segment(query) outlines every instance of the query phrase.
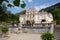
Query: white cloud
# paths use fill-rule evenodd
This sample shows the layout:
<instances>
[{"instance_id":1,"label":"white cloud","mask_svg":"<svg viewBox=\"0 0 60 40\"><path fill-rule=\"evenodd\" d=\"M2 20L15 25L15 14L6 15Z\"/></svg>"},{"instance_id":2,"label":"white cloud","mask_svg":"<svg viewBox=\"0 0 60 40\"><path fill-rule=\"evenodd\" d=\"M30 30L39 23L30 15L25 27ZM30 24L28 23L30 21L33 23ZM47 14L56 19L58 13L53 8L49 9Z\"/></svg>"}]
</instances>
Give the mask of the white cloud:
<instances>
[{"instance_id":1,"label":"white cloud","mask_svg":"<svg viewBox=\"0 0 60 40\"><path fill-rule=\"evenodd\" d=\"M20 4L23 4L23 0L20 0Z\"/></svg>"},{"instance_id":2,"label":"white cloud","mask_svg":"<svg viewBox=\"0 0 60 40\"><path fill-rule=\"evenodd\" d=\"M28 2L32 2L32 0L28 0Z\"/></svg>"},{"instance_id":3,"label":"white cloud","mask_svg":"<svg viewBox=\"0 0 60 40\"><path fill-rule=\"evenodd\" d=\"M15 6L14 6L14 8L19 8Z\"/></svg>"},{"instance_id":4,"label":"white cloud","mask_svg":"<svg viewBox=\"0 0 60 40\"><path fill-rule=\"evenodd\" d=\"M45 8L49 6L50 5L41 5L33 7L38 10L38 11Z\"/></svg>"}]
</instances>

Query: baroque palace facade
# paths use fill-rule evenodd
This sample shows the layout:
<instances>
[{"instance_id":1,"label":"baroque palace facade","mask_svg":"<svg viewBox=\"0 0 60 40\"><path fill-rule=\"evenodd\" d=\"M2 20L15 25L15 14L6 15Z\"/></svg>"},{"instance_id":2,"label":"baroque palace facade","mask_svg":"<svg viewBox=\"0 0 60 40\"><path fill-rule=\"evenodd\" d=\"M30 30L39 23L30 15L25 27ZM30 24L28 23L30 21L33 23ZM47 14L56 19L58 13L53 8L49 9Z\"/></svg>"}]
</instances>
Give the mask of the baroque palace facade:
<instances>
[{"instance_id":1,"label":"baroque palace facade","mask_svg":"<svg viewBox=\"0 0 60 40\"><path fill-rule=\"evenodd\" d=\"M26 13L22 15L20 15L19 20L20 20L20 24L26 24L26 22L28 19L31 23L34 22L34 24L38 24L42 22L43 20L45 24L46 23L51 23L53 21L53 17L52 14L45 11L39 12L35 9L33 8L29 8L31 9L26 10Z\"/></svg>"}]
</instances>

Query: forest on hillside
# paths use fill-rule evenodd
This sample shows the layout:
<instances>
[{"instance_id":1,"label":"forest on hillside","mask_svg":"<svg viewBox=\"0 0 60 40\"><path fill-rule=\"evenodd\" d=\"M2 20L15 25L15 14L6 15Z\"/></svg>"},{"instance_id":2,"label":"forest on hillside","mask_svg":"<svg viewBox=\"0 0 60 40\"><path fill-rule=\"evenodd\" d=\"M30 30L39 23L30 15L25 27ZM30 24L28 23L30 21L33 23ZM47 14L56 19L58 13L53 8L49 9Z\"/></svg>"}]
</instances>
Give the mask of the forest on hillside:
<instances>
[{"instance_id":1,"label":"forest on hillside","mask_svg":"<svg viewBox=\"0 0 60 40\"><path fill-rule=\"evenodd\" d=\"M14 0L11 5L10 0L0 0L0 23L4 22L9 23L14 22L12 23L16 22L14 23L19 23L19 16L16 15L11 13L11 12L7 10L7 8L8 7L19 7L20 5L21 8L25 8L26 5L24 1L22 0L23 1L19 0ZM19 3L22 2L24 4ZM4 2L5 2L5 3L4 4ZM12 6L12 4L13 4L13 5ZM7 7L6 7L6 6L7 6Z\"/></svg>"},{"instance_id":2,"label":"forest on hillside","mask_svg":"<svg viewBox=\"0 0 60 40\"><path fill-rule=\"evenodd\" d=\"M58 3L56 4L51 6L41 10L40 11L44 10L45 11L52 13L54 20L54 21L56 24L60 24L60 3Z\"/></svg>"},{"instance_id":3,"label":"forest on hillside","mask_svg":"<svg viewBox=\"0 0 60 40\"><path fill-rule=\"evenodd\" d=\"M8 11L6 5L4 4L3 3L0 7L0 23L4 22L9 23L14 22L18 23L19 21L19 16L16 15L11 13L11 11Z\"/></svg>"}]
</instances>

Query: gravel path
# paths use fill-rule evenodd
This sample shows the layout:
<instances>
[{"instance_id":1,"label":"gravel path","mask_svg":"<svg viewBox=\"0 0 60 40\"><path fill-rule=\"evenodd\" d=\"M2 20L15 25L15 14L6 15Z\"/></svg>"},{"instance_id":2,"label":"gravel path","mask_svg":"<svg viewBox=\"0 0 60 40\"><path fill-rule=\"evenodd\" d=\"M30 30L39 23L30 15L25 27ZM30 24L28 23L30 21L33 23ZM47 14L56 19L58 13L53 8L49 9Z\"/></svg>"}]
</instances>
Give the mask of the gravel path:
<instances>
[{"instance_id":1,"label":"gravel path","mask_svg":"<svg viewBox=\"0 0 60 40\"><path fill-rule=\"evenodd\" d=\"M42 40L40 38L40 34L36 34L28 33L21 33L19 34L10 34L8 39L7 37L7 40Z\"/></svg>"}]
</instances>

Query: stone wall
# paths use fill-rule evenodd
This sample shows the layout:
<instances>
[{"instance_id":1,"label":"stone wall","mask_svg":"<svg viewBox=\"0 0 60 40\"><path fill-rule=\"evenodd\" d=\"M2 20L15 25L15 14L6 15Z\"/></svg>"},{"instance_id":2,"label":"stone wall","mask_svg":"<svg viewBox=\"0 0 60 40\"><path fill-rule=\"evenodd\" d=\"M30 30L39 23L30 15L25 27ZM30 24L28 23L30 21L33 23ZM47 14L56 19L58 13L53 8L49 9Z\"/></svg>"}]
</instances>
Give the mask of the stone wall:
<instances>
[{"instance_id":1,"label":"stone wall","mask_svg":"<svg viewBox=\"0 0 60 40\"><path fill-rule=\"evenodd\" d=\"M24 24L21 26L19 26L21 31L25 33L40 33L51 32L52 31L53 33L53 29L51 29L52 27L52 23L44 23L42 24L32 24L34 25L30 24ZM8 25L9 29L9 32L18 32L18 26L16 26Z\"/></svg>"},{"instance_id":2,"label":"stone wall","mask_svg":"<svg viewBox=\"0 0 60 40\"><path fill-rule=\"evenodd\" d=\"M60 25L55 25L54 30L54 34L56 38L56 40L60 40Z\"/></svg>"},{"instance_id":3,"label":"stone wall","mask_svg":"<svg viewBox=\"0 0 60 40\"><path fill-rule=\"evenodd\" d=\"M42 33L49 32L50 28L51 27L28 27L30 28L26 27L24 28L22 28L22 32L27 33Z\"/></svg>"},{"instance_id":4,"label":"stone wall","mask_svg":"<svg viewBox=\"0 0 60 40\"><path fill-rule=\"evenodd\" d=\"M26 25L28 24L23 24L22 27L22 32L29 33L40 33L51 32L52 34L53 30L52 23L44 23L42 24L33 24L35 25L30 24Z\"/></svg>"}]
</instances>

